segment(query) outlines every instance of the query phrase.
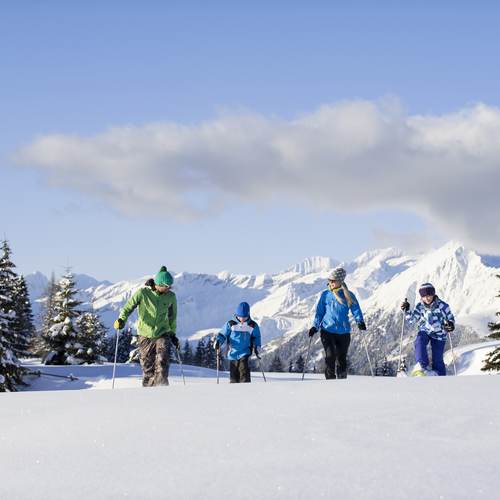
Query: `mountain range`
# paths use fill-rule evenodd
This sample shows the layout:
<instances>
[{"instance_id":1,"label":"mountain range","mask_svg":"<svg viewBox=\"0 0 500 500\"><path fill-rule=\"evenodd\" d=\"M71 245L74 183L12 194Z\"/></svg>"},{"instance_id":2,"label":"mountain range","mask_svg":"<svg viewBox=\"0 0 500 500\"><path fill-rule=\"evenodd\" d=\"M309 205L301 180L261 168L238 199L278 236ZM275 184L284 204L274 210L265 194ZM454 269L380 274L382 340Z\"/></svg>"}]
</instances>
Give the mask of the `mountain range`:
<instances>
[{"instance_id":1,"label":"mountain range","mask_svg":"<svg viewBox=\"0 0 500 500\"><path fill-rule=\"evenodd\" d=\"M347 272L346 283L359 300L368 328L366 333L358 332L354 326L350 354L351 368L357 372L366 372L369 367L366 356L366 348L371 354L371 361L376 362L387 357L388 361L398 359L402 317L399 305L406 296L412 305L418 300L418 288L421 283L432 282L441 298L450 304L457 321L457 328L452 338L456 345L478 341L488 333L487 323L495 319L495 313L500 310L500 302L497 297L500 286L500 261L496 258L484 257L456 242L450 242L439 248L419 255L409 255L395 248L367 251L351 262L343 262L327 257L310 257L284 271L275 274L245 275L222 272L216 275L182 272L174 274L174 288L178 301L178 337L192 341L217 332L232 315L237 304L244 300L252 305L252 316L260 325L264 342L263 354L265 362L278 353L286 366L307 350L309 340L306 333L310 327L319 295L325 288L329 271L337 265L343 265ZM82 308L93 309L99 313L104 324L110 329L122 306L150 276L145 276L135 280L115 283L101 282L87 275L75 275ZM35 314L39 318L48 278L38 272L26 276ZM317 335L312 342L310 365L321 369L322 355L321 345ZM414 331L405 326L404 337L404 352L411 359L412 343ZM130 324L135 325L136 318L132 316Z\"/></svg>"}]
</instances>

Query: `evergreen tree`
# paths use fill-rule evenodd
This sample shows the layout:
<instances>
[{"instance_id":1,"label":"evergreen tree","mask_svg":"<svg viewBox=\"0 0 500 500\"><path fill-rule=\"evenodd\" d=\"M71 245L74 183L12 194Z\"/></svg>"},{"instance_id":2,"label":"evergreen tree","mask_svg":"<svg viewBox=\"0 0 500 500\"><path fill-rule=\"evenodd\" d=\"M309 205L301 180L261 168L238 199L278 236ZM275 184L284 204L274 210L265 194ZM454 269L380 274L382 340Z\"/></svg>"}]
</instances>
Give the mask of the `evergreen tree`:
<instances>
[{"instance_id":1,"label":"evergreen tree","mask_svg":"<svg viewBox=\"0 0 500 500\"><path fill-rule=\"evenodd\" d=\"M23 371L18 362L11 349L9 340L12 317L7 313L3 313L3 308L7 306L8 302L7 297L4 296L0 287L0 392L11 391L16 391L16 384L22 383L22 377Z\"/></svg>"},{"instance_id":2,"label":"evergreen tree","mask_svg":"<svg viewBox=\"0 0 500 500\"><path fill-rule=\"evenodd\" d=\"M35 334L35 328L33 322L33 315L28 290L24 276L18 276L14 284L14 292L13 307L16 314L14 325L15 337L15 342L13 347L14 353L18 357L25 357L30 356L31 344Z\"/></svg>"},{"instance_id":3,"label":"evergreen tree","mask_svg":"<svg viewBox=\"0 0 500 500\"><path fill-rule=\"evenodd\" d=\"M392 368L391 365L387 359L388 358L384 358L382 365L381 375L384 376L394 376L394 373Z\"/></svg>"},{"instance_id":4,"label":"evergreen tree","mask_svg":"<svg viewBox=\"0 0 500 500\"><path fill-rule=\"evenodd\" d=\"M192 364L193 360L193 352L190 344L188 340L186 340L183 347L182 352L182 362L189 365Z\"/></svg>"},{"instance_id":5,"label":"evergreen tree","mask_svg":"<svg viewBox=\"0 0 500 500\"><path fill-rule=\"evenodd\" d=\"M132 331L131 327L126 328L128 329L123 329L120 333L118 344L117 363L125 363L130 361L130 355L132 351ZM108 361L114 362L114 358L116 346L116 333L106 338L105 342L106 346L106 354Z\"/></svg>"},{"instance_id":6,"label":"evergreen tree","mask_svg":"<svg viewBox=\"0 0 500 500\"><path fill-rule=\"evenodd\" d=\"M269 371L270 372L284 372L281 359L278 354L276 354L273 359L270 366Z\"/></svg>"},{"instance_id":7,"label":"evergreen tree","mask_svg":"<svg viewBox=\"0 0 500 500\"><path fill-rule=\"evenodd\" d=\"M67 271L63 276L57 285L57 290L53 299L53 316L47 318L47 329L42 332L43 345L43 362L46 364L69 364L78 363L77 351L83 347L77 341L78 334L76 320L82 315L78 308L81 303L75 297L77 293L73 276L71 272Z\"/></svg>"},{"instance_id":8,"label":"evergreen tree","mask_svg":"<svg viewBox=\"0 0 500 500\"><path fill-rule=\"evenodd\" d=\"M13 270L14 266L10 259L11 252L7 241L4 240L1 247L0 264L0 391L14 391L16 384L23 384L22 377L24 371L15 355L14 350L18 340L16 329L17 318L13 301L15 287L16 275Z\"/></svg>"},{"instance_id":9,"label":"evergreen tree","mask_svg":"<svg viewBox=\"0 0 500 500\"><path fill-rule=\"evenodd\" d=\"M213 369L216 369L217 363L217 356L213 343L212 339L209 337L206 338L205 349L205 367Z\"/></svg>"},{"instance_id":10,"label":"evergreen tree","mask_svg":"<svg viewBox=\"0 0 500 500\"><path fill-rule=\"evenodd\" d=\"M93 312L85 312L76 320L77 330L77 334L75 346L77 350L73 363L85 363L89 364L96 363L101 363L105 361L106 347L106 329L101 322L99 316Z\"/></svg>"},{"instance_id":11,"label":"evergreen tree","mask_svg":"<svg viewBox=\"0 0 500 500\"><path fill-rule=\"evenodd\" d=\"M294 372L294 369L292 360L289 361L288 372L290 373Z\"/></svg>"},{"instance_id":12,"label":"evergreen tree","mask_svg":"<svg viewBox=\"0 0 500 500\"><path fill-rule=\"evenodd\" d=\"M205 343L204 338L200 339L197 345L193 359L193 365L196 366L203 367L206 358L205 353Z\"/></svg>"},{"instance_id":13,"label":"evergreen tree","mask_svg":"<svg viewBox=\"0 0 500 500\"><path fill-rule=\"evenodd\" d=\"M483 371L500 371L500 346L489 353L485 359L483 367L480 369ZM496 339L500 339L500 321L495 322L490 322L488 325L489 330L492 332L489 336L489 338ZM495 314L500 317L500 311ZM500 293L496 296L500 298ZM500 274L496 276L500 278Z\"/></svg>"},{"instance_id":14,"label":"evergreen tree","mask_svg":"<svg viewBox=\"0 0 500 500\"><path fill-rule=\"evenodd\" d=\"M304 369L305 363L304 357L300 354L296 361L296 371L299 373L303 373Z\"/></svg>"},{"instance_id":15,"label":"evergreen tree","mask_svg":"<svg viewBox=\"0 0 500 500\"><path fill-rule=\"evenodd\" d=\"M36 356L43 358L46 353L47 348L44 339L49 333L49 331L51 324L52 318L56 316L55 309L55 299L57 291L58 291L54 273L52 274L42 299L41 322L41 327L32 341L31 350Z\"/></svg>"}]
</instances>

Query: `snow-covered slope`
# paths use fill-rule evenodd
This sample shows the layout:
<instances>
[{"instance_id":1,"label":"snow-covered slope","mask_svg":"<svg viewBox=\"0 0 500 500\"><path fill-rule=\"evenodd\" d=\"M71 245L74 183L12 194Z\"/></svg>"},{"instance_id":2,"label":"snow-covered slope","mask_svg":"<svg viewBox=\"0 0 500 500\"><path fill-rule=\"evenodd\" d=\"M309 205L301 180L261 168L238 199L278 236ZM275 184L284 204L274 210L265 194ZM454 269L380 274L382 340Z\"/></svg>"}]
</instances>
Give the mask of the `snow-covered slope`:
<instances>
[{"instance_id":1,"label":"snow-covered slope","mask_svg":"<svg viewBox=\"0 0 500 500\"><path fill-rule=\"evenodd\" d=\"M350 500L494 499L500 490L497 460L499 444L500 377L390 378L351 377L346 380L326 381L311 375L303 382L292 380L290 374L274 374L268 383L230 385L225 380L218 386L213 378L189 378L186 386L174 375L171 387L79 391L2 393L0 416L0 498L15 500L117 498L151 499L294 499L339 498ZM102 379L101 387L110 382Z\"/></svg>"},{"instance_id":2,"label":"snow-covered slope","mask_svg":"<svg viewBox=\"0 0 500 500\"><path fill-rule=\"evenodd\" d=\"M500 282L496 277L500 269L492 266L496 261L492 258L485 259L455 242L451 242L438 249L419 256L409 256L397 249L391 248L366 252L351 262L342 263L348 271L347 283L359 298L369 329L366 335L367 344L376 358L397 356L401 322L400 303L406 296L412 303L417 300L418 285L428 280L434 283L440 295L451 305L459 324L455 338L457 342L469 342L487 334L487 324L500 308L497 296ZM251 303L253 316L260 323L266 348L264 353L267 360L277 350L286 364L305 351L307 344L305 333L310 326L318 296L325 287L329 270L340 262L328 257L311 257L282 272L271 275L239 275L223 272L216 275L186 273L176 273L174 287L179 303L178 332L181 338L199 338L208 333L216 331L231 317L236 304L244 300ZM82 292L81 299L100 313L109 329L124 303L149 277L113 284L102 282L93 283L87 278L78 281L87 286ZM351 365L356 370L367 370L364 351L355 335L351 352ZM36 278L26 277L33 297L40 297L40 277L37 273ZM312 362L320 358L321 347L317 340L313 344ZM405 352L411 352L411 334L405 336Z\"/></svg>"}]
</instances>

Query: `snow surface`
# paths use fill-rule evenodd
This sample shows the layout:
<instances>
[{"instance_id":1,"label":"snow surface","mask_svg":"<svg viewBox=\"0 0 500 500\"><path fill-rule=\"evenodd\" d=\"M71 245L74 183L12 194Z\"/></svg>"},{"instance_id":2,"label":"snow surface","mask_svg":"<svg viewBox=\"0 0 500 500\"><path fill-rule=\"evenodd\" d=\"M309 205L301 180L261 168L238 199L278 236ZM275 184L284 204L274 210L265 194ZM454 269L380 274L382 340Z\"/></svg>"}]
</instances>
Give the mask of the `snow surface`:
<instances>
[{"instance_id":1,"label":"snow surface","mask_svg":"<svg viewBox=\"0 0 500 500\"><path fill-rule=\"evenodd\" d=\"M174 375L170 387L56 392L30 392L2 394L0 412L1 474L0 499L163 499L314 499L318 498L367 499L497 499L500 488L497 459L500 442L500 398L500 376L469 377L389 378L351 377L346 380L328 381L310 375L301 383L296 374L270 374L268 383L228 384L226 379L218 386L213 378L189 378L186 386ZM78 382L63 382L68 386Z\"/></svg>"},{"instance_id":2,"label":"snow surface","mask_svg":"<svg viewBox=\"0 0 500 500\"><path fill-rule=\"evenodd\" d=\"M497 459L500 442L500 376L396 378L351 376L346 380L325 381L320 374L308 374L302 383L300 374L268 373L266 384L260 374L253 373L253 384L229 384L225 372L217 386L214 370L185 366L186 386L182 382L178 365L171 365L170 387L140 388L140 368L136 365L118 365L115 390L110 391L112 366L41 366L31 360L31 368L61 374L71 373L81 379L72 382L50 377L34 378L27 392L0 394L0 498L17 499L180 499L314 499L318 498L423 500L497 499L500 488ZM477 360L498 341L456 350L457 363L463 374L478 373L469 359Z\"/></svg>"}]
</instances>

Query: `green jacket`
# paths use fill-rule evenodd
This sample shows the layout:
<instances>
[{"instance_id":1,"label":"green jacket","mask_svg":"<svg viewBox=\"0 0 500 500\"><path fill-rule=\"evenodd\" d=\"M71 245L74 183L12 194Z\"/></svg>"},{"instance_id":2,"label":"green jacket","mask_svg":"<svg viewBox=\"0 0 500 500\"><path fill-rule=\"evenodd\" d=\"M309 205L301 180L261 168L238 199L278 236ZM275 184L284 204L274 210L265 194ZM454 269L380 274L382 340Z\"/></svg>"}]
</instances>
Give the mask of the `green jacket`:
<instances>
[{"instance_id":1,"label":"green jacket","mask_svg":"<svg viewBox=\"0 0 500 500\"><path fill-rule=\"evenodd\" d=\"M120 312L119 318L126 322L131 313L138 307L138 335L150 338L157 338L168 332L176 333L177 306L177 302L175 294L171 290L161 295L150 287L143 287L136 292L127 302Z\"/></svg>"}]
</instances>

